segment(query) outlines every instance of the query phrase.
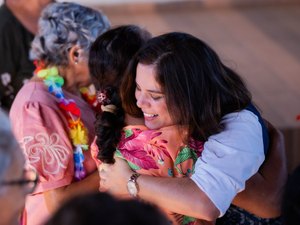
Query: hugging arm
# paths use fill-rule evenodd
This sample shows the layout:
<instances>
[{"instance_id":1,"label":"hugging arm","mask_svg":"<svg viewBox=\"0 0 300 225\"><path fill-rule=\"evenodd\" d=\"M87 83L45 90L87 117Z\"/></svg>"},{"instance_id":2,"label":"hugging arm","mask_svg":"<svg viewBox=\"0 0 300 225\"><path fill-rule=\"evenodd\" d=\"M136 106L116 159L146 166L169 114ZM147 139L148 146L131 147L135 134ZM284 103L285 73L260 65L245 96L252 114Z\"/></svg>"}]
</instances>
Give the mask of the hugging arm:
<instances>
[{"instance_id":1,"label":"hugging arm","mask_svg":"<svg viewBox=\"0 0 300 225\"><path fill-rule=\"evenodd\" d=\"M204 192L202 192L190 178L178 178L156 177L145 175L141 175L138 179L139 190L138 197L142 199L156 204L173 212L211 221L215 220L219 214L218 210ZM101 164L99 169L101 178L100 185L100 189L103 191L109 191L110 193L123 196L128 195L126 185L129 178L133 172L129 168L128 163L117 157L115 165Z\"/></svg>"},{"instance_id":2,"label":"hugging arm","mask_svg":"<svg viewBox=\"0 0 300 225\"><path fill-rule=\"evenodd\" d=\"M287 177L287 170L285 150L284 141L282 133L276 129L270 124L268 122L268 127L270 138L270 147L266 159L260 168L259 171L246 182L246 189L238 194L233 200L233 204L246 210L258 216L265 218L272 218L276 217L280 215L281 198L283 190Z\"/></svg>"},{"instance_id":3,"label":"hugging arm","mask_svg":"<svg viewBox=\"0 0 300 225\"><path fill-rule=\"evenodd\" d=\"M210 221L214 220L219 216L224 214L235 196L239 191L243 190L247 179L257 172L259 167L264 160L263 147L261 136L261 127L257 120L256 116L249 112L243 112L241 113L234 113L228 116L224 119L225 127L224 131L218 134L211 136L205 144L201 158L199 158L195 166L195 174L190 178L164 178L142 175L138 178L139 190L139 197L145 200L156 203L158 205L176 213L187 215ZM132 173L126 162L118 159L114 165L107 165L100 169L101 185L101 190L107 190L113 194L122 195L127 194L126 184Z\"/></svg>"}]
</instances>

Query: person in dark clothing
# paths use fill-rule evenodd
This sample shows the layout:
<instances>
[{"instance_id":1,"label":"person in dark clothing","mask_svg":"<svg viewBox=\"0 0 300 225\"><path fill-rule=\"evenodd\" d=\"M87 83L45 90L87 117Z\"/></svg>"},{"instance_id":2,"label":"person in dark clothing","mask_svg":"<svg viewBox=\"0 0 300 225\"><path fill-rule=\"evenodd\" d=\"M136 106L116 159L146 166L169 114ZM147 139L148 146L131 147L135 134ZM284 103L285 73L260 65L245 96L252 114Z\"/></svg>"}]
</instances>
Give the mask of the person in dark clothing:
<instances>
[{"instance_id":1,"label":"person in dark clothing","mask_svg":"<svg viewBox=\"0 0 300 225\"><path fill-rule=\"evenodd\" d=\"M7 0L0 6L0 86L0 106L8 112L17 93L26 81L31 78L35 67L33 63L29 58L29 52L30 46L37 28L38 20L41 10L53 0L21 0L17 1Z\"/></svg>"}]
</instances>

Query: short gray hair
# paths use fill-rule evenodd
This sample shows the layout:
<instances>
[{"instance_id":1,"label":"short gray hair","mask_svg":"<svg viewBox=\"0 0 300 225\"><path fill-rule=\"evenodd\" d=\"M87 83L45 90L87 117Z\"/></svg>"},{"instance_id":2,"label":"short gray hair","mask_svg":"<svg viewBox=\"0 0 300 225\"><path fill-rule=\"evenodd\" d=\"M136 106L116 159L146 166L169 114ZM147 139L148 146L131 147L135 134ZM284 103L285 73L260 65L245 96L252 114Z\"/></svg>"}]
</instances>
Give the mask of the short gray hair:
<instances>
[{"instance_id":1,"label":"short gray hair","mask_svg":"<svg viewBox=\"0 0 300 225\"><path fill-rule=\"evenodd\" d=\"M48 64L60 66L66 66L68 63L68 50L75 45L77 45L87 53L91 45L98 36L110 28L110 23L106 16L102 13L96 10L74 3L65 2L61 3L56 2L49 5L44 9L39 20L39 30L32 43L30 54L30 58L33 60L41 60Z\"/></svg>"},{"instance_id":2,"label":"short gray hair","mask_svg":"<svg viewBox=\"0 0 300 225\"><path fill-rule=\"evenodd\" d=\"M1 123L0 130L0 181L2 181L3 177L7 171L8 168L12 161L15 150L18 149L18 144L13 134L11 129L10 122L7 115L0 109L0 125Z\"/></svg>"}]
</instances>

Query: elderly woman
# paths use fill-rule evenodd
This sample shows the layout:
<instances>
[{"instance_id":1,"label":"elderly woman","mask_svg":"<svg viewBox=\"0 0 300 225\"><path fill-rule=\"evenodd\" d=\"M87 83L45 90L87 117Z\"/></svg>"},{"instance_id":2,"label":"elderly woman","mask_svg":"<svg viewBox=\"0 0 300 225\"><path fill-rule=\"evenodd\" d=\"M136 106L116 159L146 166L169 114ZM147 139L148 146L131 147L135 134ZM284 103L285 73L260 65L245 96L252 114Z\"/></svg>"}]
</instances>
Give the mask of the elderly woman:
<instances>
[{"instance_id":1,"label":"elderly woman","mask_svg":"<svg viewBox=\"0 0 300 225\"><path fill-rule=\"evenodd\" d=\"M95 118L92 101L93 98L85 93L81 94L80 88L91 84L91 80L88 68L88 51L92 42L110 26L106 16L95 10L72 3L52 3L44 10L39 21L39 30L32 43L31 58L36 61L37 68L34 76L19 92L10 111L10 116L17 139L22 145L28 163L38 171L40 178L36 191L27 198L25 211L27 219L27 224L34 225L42 224L45 219L64 201L75 195L92 191L97 191L99 182L95 162L90 158L89 145L95 135L93 125Z\"/></svg>"}]
</instances>

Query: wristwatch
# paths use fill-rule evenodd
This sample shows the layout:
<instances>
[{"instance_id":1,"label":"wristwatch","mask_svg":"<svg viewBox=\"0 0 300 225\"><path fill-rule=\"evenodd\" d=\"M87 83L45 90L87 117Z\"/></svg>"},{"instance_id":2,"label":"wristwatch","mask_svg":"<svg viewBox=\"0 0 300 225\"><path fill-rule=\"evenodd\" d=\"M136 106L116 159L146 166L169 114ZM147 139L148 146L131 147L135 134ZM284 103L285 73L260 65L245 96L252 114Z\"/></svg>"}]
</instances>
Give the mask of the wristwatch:
<instances>
[{"instance_id":1,"label":"wristwatch","mask_svg":"<svg viewBox=\"0 0 300 225\"><path fill-rule=\"evenodd\" d=\"M137 173L133 173L127 183L127 189L129 193L132 197L137 197L139 190L138 184L137 182L137 178L141 175Z\"/></svg>"}]
</instances>

